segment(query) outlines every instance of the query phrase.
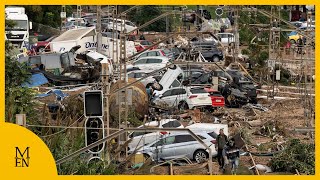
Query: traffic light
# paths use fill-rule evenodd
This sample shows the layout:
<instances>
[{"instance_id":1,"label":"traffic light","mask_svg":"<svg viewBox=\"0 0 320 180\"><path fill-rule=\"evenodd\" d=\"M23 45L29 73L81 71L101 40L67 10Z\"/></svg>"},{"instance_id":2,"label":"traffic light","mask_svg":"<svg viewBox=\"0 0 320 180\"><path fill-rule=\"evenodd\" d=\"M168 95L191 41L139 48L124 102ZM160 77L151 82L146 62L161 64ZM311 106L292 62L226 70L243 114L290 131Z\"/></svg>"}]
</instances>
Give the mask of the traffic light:
<instances>
[{"instance_id":1,"label":"traffic light","mask_svg":"<svg viewBox=\"0 0 320 180\"><path fill-rule=\"evenodd\" d=\"M84 94L84 115L87 117L102 117L103 115L103 95L102 91L85 91Z\"/></svg>"},{"instance_id":2,"label":"traffic light","mask_svg":"<svg viewBox=\"0 0 320 180\"><path fill-rule=\"evenodd\" d=\"M99 140L104 138L104 125L103 120L99 117L90 117L86 119L85 124L85 142L86 146L98 141ZM90 153L97 154L101 152L104 149L105 143L103 143L99 145L90 149L89 150Z\"/></svg>"}]
</instances>

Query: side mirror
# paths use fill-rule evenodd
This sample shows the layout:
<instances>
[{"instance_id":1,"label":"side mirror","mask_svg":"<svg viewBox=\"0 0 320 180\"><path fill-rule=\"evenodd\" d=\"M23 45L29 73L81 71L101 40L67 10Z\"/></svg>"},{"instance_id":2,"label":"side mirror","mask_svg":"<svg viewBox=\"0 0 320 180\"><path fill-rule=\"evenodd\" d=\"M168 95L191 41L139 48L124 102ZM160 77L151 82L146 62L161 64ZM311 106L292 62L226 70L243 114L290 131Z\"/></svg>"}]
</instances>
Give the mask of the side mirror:
<instances>
[{"instance_id":1,"label":"side mirror","mask_svg":"<svg viewBox=\"0 0 320 180\"><path fill-rule=\"evenodd\" d=\"M32 27L32 22L29 22L29 28L31 31Z\"/></svg>"}]
</instances>

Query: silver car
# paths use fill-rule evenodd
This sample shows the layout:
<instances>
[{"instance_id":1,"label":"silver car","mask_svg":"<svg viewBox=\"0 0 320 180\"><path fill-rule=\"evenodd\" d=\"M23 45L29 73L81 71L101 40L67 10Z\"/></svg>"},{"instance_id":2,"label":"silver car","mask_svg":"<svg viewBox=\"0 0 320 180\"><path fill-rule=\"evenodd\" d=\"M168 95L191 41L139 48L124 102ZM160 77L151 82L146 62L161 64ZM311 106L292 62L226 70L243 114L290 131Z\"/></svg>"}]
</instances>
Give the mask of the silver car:
<instances>
[{"instance_id":1,"label":"silver car","mask_svg":"<svg viewBox=\"0 0 320 180\"><path fill-rule=\"evenodd\" d=\"M178 132L180 133L173 133L165 137L154 142L144 146L140 148L137 152L141 153L147 158L151 157L153 161L160 161L172 159L180 157L187 157L190 159L194 160L198 163L204 162L208 159L209 155L209 150L205 148L202 144L192 137L189 133L185 132L184 133ZM215 149L215 145L216 141L214 137L218 136L213 132L209 133L203 132L194 132L206 145L210 147L213 157L217 155L217 151ZM133 153L133 150L131 150L127 153Z\"/></svg>"}]
</instances>

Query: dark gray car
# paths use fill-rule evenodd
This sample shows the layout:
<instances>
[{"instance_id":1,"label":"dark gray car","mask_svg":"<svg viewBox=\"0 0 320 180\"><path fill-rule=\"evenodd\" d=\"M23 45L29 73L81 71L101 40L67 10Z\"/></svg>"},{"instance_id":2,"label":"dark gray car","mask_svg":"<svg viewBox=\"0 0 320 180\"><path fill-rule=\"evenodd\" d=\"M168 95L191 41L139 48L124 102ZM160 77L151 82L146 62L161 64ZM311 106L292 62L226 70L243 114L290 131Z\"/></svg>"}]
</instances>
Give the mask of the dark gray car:
<instances>
[{"instance_id":1,"label":"dark gray car","mask_svg":"<svg viewBox=\"0 0 320 180\"><path fill-rule=\"evenodd\" d=\"M210 62L217 62L223 60L223 52L217 48L217 46L215 42L193 42L191 46L191 55L193 55L198 56L200 51L205 60L209 61Z\"/></svg>"}]
</instances>

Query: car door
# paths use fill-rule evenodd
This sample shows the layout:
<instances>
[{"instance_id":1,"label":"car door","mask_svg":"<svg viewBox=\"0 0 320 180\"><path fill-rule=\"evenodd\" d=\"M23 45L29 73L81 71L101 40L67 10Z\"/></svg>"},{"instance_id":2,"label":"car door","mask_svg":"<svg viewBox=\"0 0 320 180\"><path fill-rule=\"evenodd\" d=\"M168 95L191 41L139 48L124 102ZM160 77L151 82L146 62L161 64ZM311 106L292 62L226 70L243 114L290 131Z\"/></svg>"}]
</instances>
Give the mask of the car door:
<instances>
[{"instance_id":1,"label":"car door","mask_svg":"<svg viewBox=\"0 0 320 180\"><path fill-rule=\"evenodd\" d=\"M202 53L203 57L207 60L210 60L212 57L212 46L210 45L204 45L206 46L202 46Z\"/></svg>"},{"instance_id":2,"label":"car door","mask_svg":"<svg viewBox=\"0 0 320 180\"><path fill-rule=\"evenodd\" d=\"M187 156L188 152L189 152L189 148L191 147L193 143L191 142L196 141L191 135L185 134L187 135L178 135L176 136L174 146L175 156Z\"/></svg>"},{"instance_id":3,"label":"car door","mask_svg":"<svg viewBox=\"0 0 320 180\"><path fill-rule=\"evenodd\" d=\"M136 61L132 64L135 66L140 66L145 64L147 60L148 59L140 59Z\"/></svg>"},{"instance_id":4,"label":"car door","mask_svg":"<svg viewBox=\"0 0 320 180\"><path fill-rule=\"evenodd\" d=\"M185 100L187 97L186 90L183 88L176 88L178 89L174 89L172 93L175 97L173 104L172 102L173 106L178 106L179 102L184 101L185 101Z\"/></svg>"},{"instance_id":5,"label":"car door","mask_svg":"<svg viewBox=\"0 0 320 180\"><path fill-rule=\"evenodd\" d=\"M161 98L163 102L164 102L170 107L174 106L176 105L176 101L177 95L176 89L172 89L168 91L170 91L170 94L166 94L168 95L164 94L165 95L167 96Z\"/></svg>"},{"instance_id":6,"label":"car door","mask_svg":"<svg viewBox=\"0 0 320 180\"><path fill-rule=\"evenodd\" d=\"M174 158L175 154L174 144L175 142L175 136L170 136L163 139L162 140L162 145L155 148L156 155L158 155L158 159L170 159Z\"/></svg>"},{"instance_id":7,"label":"car door","mask_svg":"<svg viewBox=\"0 0 320 180\"><path fill-rule=\"evenodd\" d=\"M185 156L191 158L193 158L193 153L194 155L195 150L202 146L204 150L206 148L202 145L194 138L189 134L185 134L187 135L178 135L176 136L173 148L174 148L174 153L176 157L179 156ZM197 135L200 139L204 140L205 139L203 136L199 135Z\"/></svg>"},{"instance_id":8,"label":"car door","mask_svg":"<svg viewBox=\"0 0 320 180\"><path fill-rule=\"evenodd\" d=\"M172 90L168 90L164 92L159 98L155 100L155 103L158 105L164 105L171 106L172 92Z\"/></svg>"},{"instance_id":9,"label":"car door","mask_svg":"<svg viewBox=\"0 0 320 180\"><path fill-rule=\"evenodd\" d=\"M166 64L161 63L164 61L161 59L153 58L149 58L147 62L150 68L150 69L155 70L160 69L166 66L164 65Z\"/></svg>"}]
</instances>

